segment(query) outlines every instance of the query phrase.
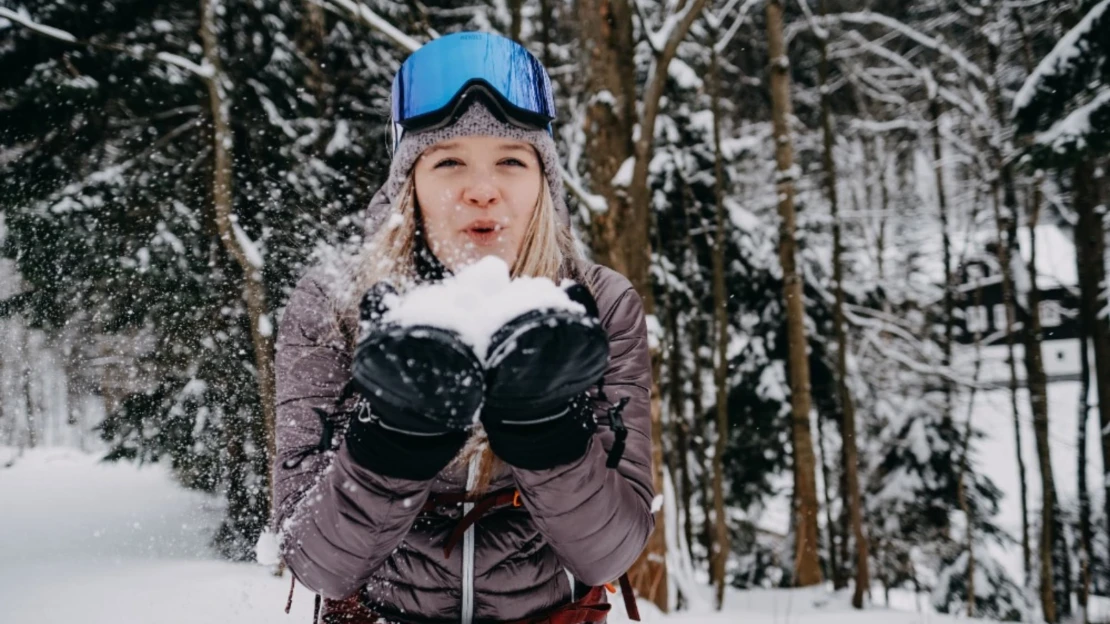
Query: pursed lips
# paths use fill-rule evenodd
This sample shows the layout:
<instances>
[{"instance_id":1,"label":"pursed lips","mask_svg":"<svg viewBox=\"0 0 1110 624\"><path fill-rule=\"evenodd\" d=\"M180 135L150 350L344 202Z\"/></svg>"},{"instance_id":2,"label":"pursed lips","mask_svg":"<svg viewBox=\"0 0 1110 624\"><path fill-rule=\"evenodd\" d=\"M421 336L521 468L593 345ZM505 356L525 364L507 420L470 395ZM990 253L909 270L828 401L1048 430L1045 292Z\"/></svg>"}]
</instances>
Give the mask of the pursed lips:
<instances>
[{"instance_id":1,"label":"pursed lips","mask_svg":"<svg viewBox=\"0 0 1110 624\"><path fill-rule=\"evenodd\" d=\"M498 241L505 229L504 225L494 220L486 219L482 219L473 221L462 230L475 244L482 245L489 245Z\"/></svg>"}]
</instances>

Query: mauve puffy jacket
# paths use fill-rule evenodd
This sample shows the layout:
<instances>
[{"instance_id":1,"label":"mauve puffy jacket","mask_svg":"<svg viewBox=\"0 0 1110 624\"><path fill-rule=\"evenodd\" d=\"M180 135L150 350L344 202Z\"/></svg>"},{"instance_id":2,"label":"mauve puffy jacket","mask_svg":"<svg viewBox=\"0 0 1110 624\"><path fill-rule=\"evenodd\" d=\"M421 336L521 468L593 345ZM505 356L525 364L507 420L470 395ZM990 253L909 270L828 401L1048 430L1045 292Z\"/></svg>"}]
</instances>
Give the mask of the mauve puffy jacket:
<instances>
[{"instance_id":1,"label":"mauve puffy jacket","mask_svg":"<svg viewBox=\"0 0 1110 624\"><path fill-rule=\"evenodd\" d=\"M274 467L274 529L279 533L282 557L299 582L327 598L342 599L362 590L371 607L383 617L410 622L498 622L536 615L571 601L575 583L594 586L615 580L633 564L654 528L650 430L651 370L646 323L641 299L626 278L607 268L592 264L587 271L610 343L610 362L603 381L609 405L628 397L623 417L629 431L626 449L617 469L606 468L607 453L614 441L603 406L598 406L599 427L582 460L552 469L535 471L505 467L495 474L487 493L506 488L518 488L523 505L492 508L469 531L446 559L443 546L464 511L457 507L421 512L431 493L466 492L468 475L476 469L447 468L428 482L383 477L355 464L342 441L337 450L308 455L293 469L282 464L319 444L323 424L312 408L324 408L332 417L337 442L344 434L347 419L333 405L349 378L350 352L337 326L329 283L312 273L298 282L281 320L276 344L277 452Z\"/></svg>"}]
</instances>

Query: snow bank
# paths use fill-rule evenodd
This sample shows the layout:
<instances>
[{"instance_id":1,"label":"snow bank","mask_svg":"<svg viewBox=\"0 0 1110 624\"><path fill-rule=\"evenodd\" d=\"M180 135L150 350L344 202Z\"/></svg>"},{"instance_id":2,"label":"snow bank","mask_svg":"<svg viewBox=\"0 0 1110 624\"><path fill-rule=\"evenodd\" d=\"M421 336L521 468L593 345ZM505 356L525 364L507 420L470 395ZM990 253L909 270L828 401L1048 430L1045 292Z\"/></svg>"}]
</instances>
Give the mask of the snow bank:
<instances>
[{"instance_id":1,"label":"snow bank","mask_svg":"<svg viewBox=\"0 0 1110 624\"><path fill-rule=\"evenodd\" d=\"M21 454L10 468L0 468L0 499L8 503L0 517L0 621L45 624L132 624L191 624L228 621L238 624L306 623L312 620L313 592L297 584L290 615L283 613L291 577L275 578L264 565L219 561L205 547L220 518L218 498L185 490L174 483L164 465L100 464L97 456L66 449L34 449ZM711 611L712 588L701 585L700 608L664 616L648 602L638 601L644 622L695 624L954 624L958 618L939 615L895 590L899 605L919 612L876 607L860 612L849 607L849 592L831 593L822 587L790 590L727 591L724 612ZM611 624L629 622L620 596L612 596ZM16 456L14 449L0 447L0 460ZM259 555L269 559L271 544L262 543ZM876 588L874 598L881 601L882 591Z\"/></svg>"},{"instance_id":2,"label":"snow bank","mask_svg":"<svg viewBox=\"0 0 1110 624\"><path fill-rule=\"evenodd\" d=\"M565 281L560 287L547 278L510 278L508 265L499 257L487 256L439 283L419 286L399 297L385 301L390 308L384 318L385 322L395 322L405 326L426 325L455 331L481 358L487 352L491 336L507 322L528 311L544 308L585 312L583 306L570 300L562 288L571 282Z\"/></svg>"}]
</instances>

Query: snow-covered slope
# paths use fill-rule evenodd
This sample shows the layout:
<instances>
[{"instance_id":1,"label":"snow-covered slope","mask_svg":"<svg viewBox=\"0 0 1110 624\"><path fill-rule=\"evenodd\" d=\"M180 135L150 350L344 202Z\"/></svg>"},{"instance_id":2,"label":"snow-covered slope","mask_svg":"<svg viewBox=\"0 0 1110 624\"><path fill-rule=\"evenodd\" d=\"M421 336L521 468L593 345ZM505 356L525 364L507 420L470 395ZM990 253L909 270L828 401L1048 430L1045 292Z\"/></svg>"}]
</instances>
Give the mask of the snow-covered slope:
<instances>
[{"instance_id":1,"label":"snow-covered slope","mask_svg":"<svg viewBox=\"0 0 1110 624\"><path fill-rule=\"evenodd\" d=\"M0 468L0 609L0 623L171 624L311 622L312 596L301 587L289 616L283 613L290 578L273 578L264 566L218 561L206 546L220 519L220 500L177 487L162 465L100 464L95 456L60 447L28 451L9 468ZM13 455L10 449L0 449L0 467Z\"/></svg>"},{"instance_id":2,"label":"snow-covered slope","mask_svg":"<svg viewBox=\"0 0 1110 624\"><path fill-rule=\"evenodd\" d=\"M298 585L290 615L283 612L291 577L274 578L265 566L217 561L206 545L221 515L216 499L175 486L163 465L98 464L96 456L65 448L31 450L0 473L0 622L46 624L252 624L275 623L308 624L312 619L313 593ZM956 620L934 614L876 609L860 613L849 608L847 594L832 595L820 589L730 592L724 613L705 612L662 615L642 603L643 621L700 624L942 624ZM612 623L628 621L616 596ZM11 449L0 448L0 467L12 456Z\"/></svg>"}]
</instances>

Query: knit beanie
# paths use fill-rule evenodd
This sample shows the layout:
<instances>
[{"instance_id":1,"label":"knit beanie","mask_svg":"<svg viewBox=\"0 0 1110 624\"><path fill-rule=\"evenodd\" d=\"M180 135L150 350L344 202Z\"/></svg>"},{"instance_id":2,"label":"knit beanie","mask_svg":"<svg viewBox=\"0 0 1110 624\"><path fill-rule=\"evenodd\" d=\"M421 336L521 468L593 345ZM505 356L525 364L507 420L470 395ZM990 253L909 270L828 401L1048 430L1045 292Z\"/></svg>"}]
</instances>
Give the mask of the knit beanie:
<instances>
[{"instance_id":1,"label":"knit beanie","mask_svg":"<svg viewBox=\"0 0 1110 624\"><path fill-rule=\"evenodd\" d=\"M546 130L532 130L519 127L497 118L481 100L475 98L466 107L464 112L450 125L436 129L404 133L393 156L387 181L371 204L368 216L368 228L375 229L380 226L419 157L428 148L439 142L466 136L489 136L527 142L534 146L538 154L552 197L556 213L564 226L570 227L569 213L564 200L564 190L559 170L557 148L551 135Z\"/></svg>"}]
</instances>

